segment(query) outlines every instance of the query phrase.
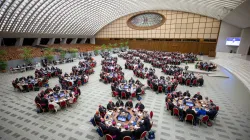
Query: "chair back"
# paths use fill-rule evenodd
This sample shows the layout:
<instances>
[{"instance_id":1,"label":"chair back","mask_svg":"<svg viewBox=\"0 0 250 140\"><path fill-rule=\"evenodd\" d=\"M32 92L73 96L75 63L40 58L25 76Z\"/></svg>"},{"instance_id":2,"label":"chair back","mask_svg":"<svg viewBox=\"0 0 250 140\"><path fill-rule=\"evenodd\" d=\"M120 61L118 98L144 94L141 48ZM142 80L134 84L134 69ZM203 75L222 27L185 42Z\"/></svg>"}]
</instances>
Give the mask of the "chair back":
<instances>
[{"instance_id":1,"label":"chair back","mask_svg":"<svg viewBox=\"0 0 250 140\"><path fill-rule=\"evenodd\" d=\"M150 116L151 120L153 116L153 112L151 111L150 111Z\"/></svg>"},{"instance_id":2,"label":"chair back","mask_svg":"<svg viewBox=\"0 0 250 140\"><path fill-rule=\"evenodd\" d=\"M216 110L219 111L219 106L216 106Z\"/></svg>"},{"instance_id":3,"label":"chair back","mask_svg":"<svg viewBox=\"0 0 250 140\"><path fill-rule=\"evenodd\" d=\"M53 104L49 104L48 106L49 110L55 110L54 105Z\"/></svg>"},{"instance_id":4,"label":"chair back","mask_svg":"<svg viewBox=\"0 0 250 140\"><path fill-rule=\"evenodd\" d=\"M106 140L113 140L112 136L108 134L106 134Z\"/></svg>"},{"instance_id":5,"label":"chair back","mask_svg":"<svg viewBox=\"0 0 250 140\"><path fill-rule=\"evenodd\" d=\"M192 114L187 114L185 120L188 121L193 121L194 117Z\"/></svg>"},{"instance_id":6,"label":"chair back","mask_svg":"<svg viewBox=\"0 0 250 140\"><path fill-rule=\"evenodd\" d=\"M131 97L136 97L136 93L135 92L131 94Z\"/></svg>"},{"instance_id":7,"label":"chair back","mask_svg":"<svg viewBox=\"0 0 250 140\"><path fill-rule=\"evenodd\" d=\"M162 91L163 89L163 87L162 86L158 86L158 91Z\"/></svg>"},{"instance_id":8,"label":"chair back","mask_svg":"<svg viewBox=\"0 0 250 140\"><path fill-rule=\"evenodd\" d=\"M145 131L141 134L140 139L146 138L145 137L147 133L147 131Z\"/></svg>"},{"instance_id":9,"label":"chair back","mask_svg":"<svg viewBox=\"0 0 250 140\"><path fill-rule=\"evenodd\" d=\"M206 115L202 117L201 121L203 122L207 122L209 120L209 116L207 115Z\"/></svg>"},{"instance_id":10,"label":"chair back","mask_svg":"<svg viewBox=\"0 0 250 140\"><path fill-rule=\"evenodd\" d=\"M145 91L143 89L141 92L141 95L145 94Z\"/></svg>"},{"instance_id":11,"label":"chair back","mask_svg":"<svg viewBox=\"0 0 250 140\"><path fill-rule=\"evenodd\" d=\"M173 111L174 115L180 116L179 115L179 110L177 108L173 108Z\"/></svg>"},{"instance_id":12,"label":"chair back","mask_svg":"<svg viewBox=\"0 0 250 140\"><path fill-rule=\"evenodd\" d=\"M60 106L62 107L66 107L67 105L66 101L62 101L61 103L60 101Z\"/></svg>"},{"instance_id":13,"label":"chair back","mask_svg":"<svg viewBox=\"0 0 250 140\"><path fill-rule=\"evenodd\" d=\"M123 140L131 140L133 139L129 136L125 136L124 138L123 136Z\"/></svg>"},{"instance_id":14,"label":"chair back","mask_svg":"<svg viewBox=\"0 0 250 140\"><path fill-rule=\"evenodd\" d=\"M76 103L77 102L77 98L73 98L73 103Z\"/></svg>"},{"instance_id":15,"label":"chair back","mask_svg":"<svg viewBox=\"0 0 250 140\"><path fill-rule=\"evenodd\" d=\"M78 80L77 85L80 86L81 84L81 80Z\"/></svg>"},{"instance_id":16,"label":"chair back","mask_svg":"<svg viewBox=\"0 0 250 140\"><path fill-rule=\"evenodd\" d=\"M114 97L116 97L118 94L118 92L114 91L112 92Z\"/></svg>"},{"instance_id":17,"label":"chair back","mask_svg":"<svg viewBox=\"0 0 250 140\"><path fill-rule=\"evenodd\" d=\"M72 82L68 82L69 87L70 86L73 86Z\"/></svg>"},{"instance_id":18,"label":"chair back","mask_svg":"<svg viewBox=\"0 0 250 140\"><path fill-rule=\"evenodd\" d=\"M150 84L150 88L153 89L153 84Z\"/></svg>"},{"instance_id":19,"label":"chair back","mask_svg":"<svg viewBox=\"0 0 250 140\"><path fill-rule=\"evenodd\" d=\"M122 97L126 97L126 93L124 92L122 92L121 95Z\"/></svg>"}]
</instances>

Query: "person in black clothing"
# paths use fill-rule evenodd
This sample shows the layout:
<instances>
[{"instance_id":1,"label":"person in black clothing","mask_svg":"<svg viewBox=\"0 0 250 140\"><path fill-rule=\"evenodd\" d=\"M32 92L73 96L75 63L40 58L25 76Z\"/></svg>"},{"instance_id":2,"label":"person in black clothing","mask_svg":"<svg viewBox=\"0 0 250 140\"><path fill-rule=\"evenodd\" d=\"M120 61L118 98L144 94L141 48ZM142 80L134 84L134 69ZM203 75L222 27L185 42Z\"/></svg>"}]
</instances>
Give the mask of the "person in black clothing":
<instances>
[{"instance_id":1,"label":"person in black clothing","mask_svg":"<svg viewBox=\"0 0 250 140\"><path fill-rule=\"evenodd\" d=\"M172 117L173 115L173 111L174 105L169 98L167 102L168 104L169 109L171 112Z\"/></svg>"},{"instance_id":2,"label":"person in black clothing","mask_svg":"<svg viewBox=\"0 0 250 140\"><path fill-rule=\"evenodd\" d=\"M107 105L107 109L110 110L114 110L115 106L115 104L110 100L108 104Z\"/></svg>"},{"instance_id":3,"label":"person in black clothing","mask_svg":"<svg viewBox=\"0 0 250 140\"><path fill-rule=\"evenodd\" d=\"M128 125L126 125L125 127L124 125L125 131L121 132L121 137L120 138L122 139L126 136L128 136L132 138L133 136L133 132L129 130L128 129Z\"/></svg>"},{"instance_id":4,"label":"person in black clothing","mask_svg":"<svg viewBox=\"0 0 250 140\"><path fill-rule=\"evenodd\" d=\"M206 111L206 115L210 116L209 117L209 119L213 120L218 112L216 109L216 106L213 106L212 109L211 109L208 111Z\"/></svg>"},{"instance_id":5,"label":"person in black clothing","mask_svg":"<svg viewBox=\"0 0 250 140\"><path fill-rule=\"evenodd\" d=\"M196 114L194 110L193 111L191 106L189 106L189 107L186 111L186 116L188 114L192 114L194 117L193 123L195 123L192 125L196 125Z\"/></svg>"},{"instance_id":6,"label":"person in black clothing","mask_svg":"<svg viewBox=\"0 0 250 140\"><path fill-rule=\"evenodd\" d=\"M108 134L109 133L108 128L105 123L105 121L102 117L101 119L101 123L99 123L99 125L102 130L104 135Z\"/></svg>"},{"instance_id":7,"label":"person in black clothing","mask_svg":"<svg viewBox=\"0 0 250 140\"><path fill-rule=\"evenodd\" d=\"M109 133L113 138L113 140L120 140L121 131L120 127L119 130L116 126L116 122L112 122L112 125L109 127L108 128Z\"/></svg>"},{"instance_id":8,"label":"person in black clothing","mask_svg":"<svg viewBox=\"0 0 250 140\"><path fill-rule=\"evenodd\" d=\"M140 128L136 129L134 132L136 139L140 139L141 134L145 131L146 131L145 126L141 124L140 123Z\"/></svg>"},{"instance_id":9,"label":"person in black clothing","mask_svg":"<svg viewBox=\"0 0 250 140\"><path fill-rule=\"evenodd\" d=\"M120 100L120 97L118 97L118 101L116 103L116 107L123 107L124 105L123 101Z\"/></svg>"},{"instance_id":10,"label":"person in black clothing","mask_svg":"<svg viewBox=\"0 0 250 140\"><path fill-rule=\"evenodd\" d=\"M45 109L45 111L48 111L48 101L45 97L44 99L44 95L43 97L42 95L41 104L42 109Z\"/></svg>"},{"instance_id":11,"label":"person in black clothing","mask_svg":"<svg viewBox=\"0 0 250 140\"><path fill-rule=\"evenodd\" d=\"M149 118L147 115L144 115L142 120L144 120L143 123L143 124L145 127L146 131L150 131L151 127L150 129L151 126Z\"/></svg>"},{"instance_id":12,"label":"person in black clothing","mask_svg":"<svg viewBox=\"0 0 250 140\"><path fill-rule=\"evenodd\" d=\"M94 114L94 119L97 125L99 125L100 122L101 124L101 117L99 111L96 111L95 116Z\"/></svg>"},{"instance_id":13,"label":"person in black clothing","mask_svg":"<svg viewBox=\"0 0 250 140\"><path fill-rule=\"evenodd\" d=\"M198 93L193 96L193 98L197 98L198 100L202 100L203 99L201 94L200 96L200 92L199 91Z\"/></svg>"},{"instance_id":14,"label":"person in black clothing","mask_svg":"<svg viewBox=\"0 0 250 140\"><path fill-rule=\"evenodd\" d=\"M39 103L40 105L41 101L41 94L39 93L35 98L35 103Z\"/></svg>"},{"instance_id":15,"label":"person in black clothing","mask_svg":"<svg viewBox=\"0 0 250 140\"><path fill-rule=\"evenodd\" d=\"M99 106L99 110L100 114L104 119L104 117L106 113L106 108L104 106L100 105Z\"/></svg>"},{"instance_id":16,"label":"person in black clothing","mask_svg":"<svg viewBox=\"0 0 250 140\"><path fill-rule=\"evenodd\" d=\"M133 108L133 104L132 100L130 100L126 102L125 107L128 108L126 107L130 108Z\"/></svg>"},{"instance_id":17,"label":"person in black clothing","mask_svg":"<svg viewBox=\"0 0 250 140\"><path fill-rule=\"evenodd\" d=\"M139 109L139 111L143 111L144 109L145 108L143 104L139 101L136 105L136 106L134 107Z\"/></svg>"}]
</instances>

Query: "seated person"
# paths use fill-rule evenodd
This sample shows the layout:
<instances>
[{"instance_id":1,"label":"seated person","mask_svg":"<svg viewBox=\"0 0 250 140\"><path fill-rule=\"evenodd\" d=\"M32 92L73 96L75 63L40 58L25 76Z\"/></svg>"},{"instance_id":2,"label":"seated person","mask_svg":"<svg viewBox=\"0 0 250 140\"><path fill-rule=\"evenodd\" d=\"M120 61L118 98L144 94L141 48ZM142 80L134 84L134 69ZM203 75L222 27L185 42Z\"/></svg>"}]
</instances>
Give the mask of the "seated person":
<instances>
[{"instance_id":1,"label":"seated person","mask_svg":"<svg viewBox=\"0 0 250 140\"><path fill-rule=\"evenodd\" d=\"M39 103L40 105L41 101L41 94L39 92L38 94L35 98L35 103Z\"/></svg>"},{"instance_id":2,"label":"seated person","mask_svg":"<svg viewBox=\"0 0 250 140\"><path fill-rule=\"evenodd\" d=\"M75 99L74 93L73 95L70 91L69 96L69 100L67 101L71 104L75 103L74 102L74 97Z\"/></svg>"},{"instance_id":3,"label":"seated person","mask_svg":"<svg viewBox=\"0 0 250 140\"><path fill-rule=\"evenodd\" d=\"M105 123L105 121L102 117L101 119L101 123L99 123L99 125L101 128L104 135L108 134L109 133L108 128Z\"/></svg>"},{"instance_id":4,"label":"seated person","mask_svg":"<svg viewBox=\"0 0 250 140\"><path fill-rule=\"evenodd\" d=\"M113 121L111 126L109 126L108 130L110 135L112 136L113 140L120 140L121 131L120 127L119 130L116 126L116 122L114 121Z\"/></svg>"},{"instance_id":5,"label":"seated person","mask_svg":"<svg viewBox=\"0 0 250 140\"><path fill-rule=\"evenodd\" d=\"M206 112L204 108L201 108L197 113L197 119L202 119L202 117L206 115Z\"/></svg>"},{"instance_id":6,"label":"seated person","mask_svg":"<svg viewBox=\"0 0 250 140\"><path fill-rule=\"evenodd\" d=\"M124 105L123 101L120 100L120 97L118 97L118 101L116 103L116 107L123 107Z\"/></svg>"},{"instance_id":7,"label":"seated person","mask_svg":"<svg viewBox=\"0 0 250 140\"><path fill-rule=\"evenodd\" d=\"M136 104L135 108L138 108L139 111L143 111L145 107L144 106L140 101Z\"/></svg>"},{"instance_id":8,"label":"seated person","mask_svg":"<svg viewBox=\"0 0 250 140\"><path fill-rule=\"evenodd\" d=\"M200 92L196 92L198 93L194 95L193 98L195 98L199 100L202 100L202 95L201 97Z\"/></svg>"},{"instance_id":9,"label":"seated person","mask_svg":"<svg viewBox=\"0 0 250 140\"><path fill-rule=\"evenodd\" d=\"M139 123L139 125L140 127L134 131L134 134L136 139L140 139L141 134L145 131L146 131L145 126L141 123Z\"/></svg>"},{"instance_id":10,"label":"seated person","mask_svg":"<svg viewBox=\"0 0 250 140\"><path fill-rule=\"evenodd\" d=\"M49 104L49 105L53 105L56 112L59 110L60 110L60 106L55 102L54 101L53 97L52 99L51 97Z\"/></svg>"},{"instance_id":11,"label":"seated person","mask_svg":"<svg viewBox=\"0 0 250 140\"><path fill-rule=\"evenodd\" d=\"M127 136L131 137L132 139L133 135L133 131L129 130L129 129L128 125L126 125L124 126L125 130L126 131L122 131L121 134L121 139L122 139Z\"/></svg>"},{"instance_id":12,"label":"seated person","mask_svg":"<svg viewBox=\"0 0 250 140\"><path fill-rule=\"evenodd\" d=\"M61 86L55 85L56 86L52 89L57 92L60 91L61 88L59 87Z\"/></svg>"},{"instance_id":13,"label":"seated person","mask_svg":"<svg viewBox=\"0 0 250 140\"><path fill-rule=\"evenodd\" d=\"M142 123L144 126L146 130L146 131L150 131L151 127L150 119L149 118L147 114L144 114L143 117L142 121L143 119L143 123Z\"/></svg>"},{"instance_id":14,"label":"seated person","mask_svg":"<svg viewBox=\"0 0 250 140\"><path fill-rule=\"evenodd\" d=\"M211 109L208 111L206 111L206 115L210 116L209 117L209 119L213 120L218 112L216 109L216 106L213 106L212 109Z\"/></svg>"},{"instance_id":15,"label":"seated person","mask_svg":"<svg viewBox=\"0 0 250 140\"><path fill-rule=\"evenodd\" d=\"M107 109L110 110L114 110L115 106L115 104L110 100L108 104L107 105Z\"/></svg>"},{"instance_id":16,"label":"seated person","mask_svg":"<svg viewBox=\"0 0 250 140\"><path fill-rule=\"evenodd\" d=\"M104 117L106 113L106 108L104 106L100 105L99 106L99 110L100 114L104 119Z\"/></svg>"},{"instance_id":17,"label":"seated person","mask_svg":"<svg viewBox=\"0 0 250 140\"><path fill-rule=\"evenodd\" d=\"M196 125L196 114L194 110L193 111L191 106L189 106L189 107L186 111L186 116L188 114L192 114L194 117L193 123L195 123L192 125Z\"/></svg>"},{"instance_id":18,"label":"seated person","mask_svg":"<svg viewBox=\"0 0 250 140\"><path fill-rule=\"evenodd\" d=\"M97 125L99 125L100 122L101 124L101 117L99 111L96 111L95 116L94 114L94 119Z\"/></svg>"},{"instance_id":19,"label":"seated person","mask_svg":"<svg viewBox=\"0 0 250 140\"><path fill-rule=\"evenodd\" d=\"M170 112L171 110L171 114L173 117L173 111L174 105L170 99L167 100L167 101Z\"/></svg>"},{"instance_id":20,"label":"seated person","mask_svg":"<svg viewBox=\"0 0 250 140\"><path fill-rule=\"evenodd\" d=\"M45 109L45 111L48 111L48 101L45 97L44 99L44 95L40 96L42 97L41 101L41 105L42 109Z\"/></svg>"},{"instance_id":21,"label":"seated person","mask_svg":"<svg viewBox=\"0 0 250 140\"><path fill-rule=\"evenodd\" d=\"M133 104L132 100L130 100L126 102L125 107L128 108L133 108Z\"/></svg>"}]
</instances>

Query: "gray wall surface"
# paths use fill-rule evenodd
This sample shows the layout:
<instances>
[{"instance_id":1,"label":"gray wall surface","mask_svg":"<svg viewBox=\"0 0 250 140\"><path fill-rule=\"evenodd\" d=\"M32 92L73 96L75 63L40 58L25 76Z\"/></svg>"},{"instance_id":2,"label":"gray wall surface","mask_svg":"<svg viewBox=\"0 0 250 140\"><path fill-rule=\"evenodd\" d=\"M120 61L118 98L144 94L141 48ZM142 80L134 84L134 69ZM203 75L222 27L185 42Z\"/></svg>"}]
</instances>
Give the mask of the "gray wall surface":
<instances>
[{"instance_id":1,"label":"gray wall surface","mask_svg":"<svg viewBox=\"0 0 250 140\"><path fill-rule=\"evenodd\" d=\"M241 36L241 40L240 45L237 51L237 53L244 55L246 55L248 52L249 46L250 48L250 27L248 28L246 28L242 30Z\"/></svg>"},{"instance_id":2,"label":"gray wall surface","mask_svg":"<svg viewBox=\"0 0 250 140\"><path fill-rule=\"evenodd\" d=\"M233 50L233 52L236 52L238 47L236 46L226 46L226 38L229 37L240 37L241 35L241 33L242 29L234 26L222 21L221 24L218 40L216 48L216 52L230 52L230 50Z\"/></svg>"}]
</instances>

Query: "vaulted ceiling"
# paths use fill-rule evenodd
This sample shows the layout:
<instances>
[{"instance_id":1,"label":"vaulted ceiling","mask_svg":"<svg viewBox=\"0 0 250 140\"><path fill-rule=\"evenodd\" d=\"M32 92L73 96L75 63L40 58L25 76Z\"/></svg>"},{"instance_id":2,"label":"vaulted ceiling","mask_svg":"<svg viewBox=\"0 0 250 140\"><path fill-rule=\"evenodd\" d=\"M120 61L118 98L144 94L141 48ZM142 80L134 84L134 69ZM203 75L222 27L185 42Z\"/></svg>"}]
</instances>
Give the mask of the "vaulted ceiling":
<instances>
[{"instance_id":1,"label":"vaulted ceiling","mask_svg":"<svg viewBox=\"0 0 250 140\"><path fill-rule=\"evenodd\" d=\"M0 32L17 33L47 34L64 35L76 35L93 36L103 27L113 21L123 16L140 11L153 10L174 10L195 13L211 17L218 19L222 19L245 0L0 0Z\"/></svg>"}]
</instances>

